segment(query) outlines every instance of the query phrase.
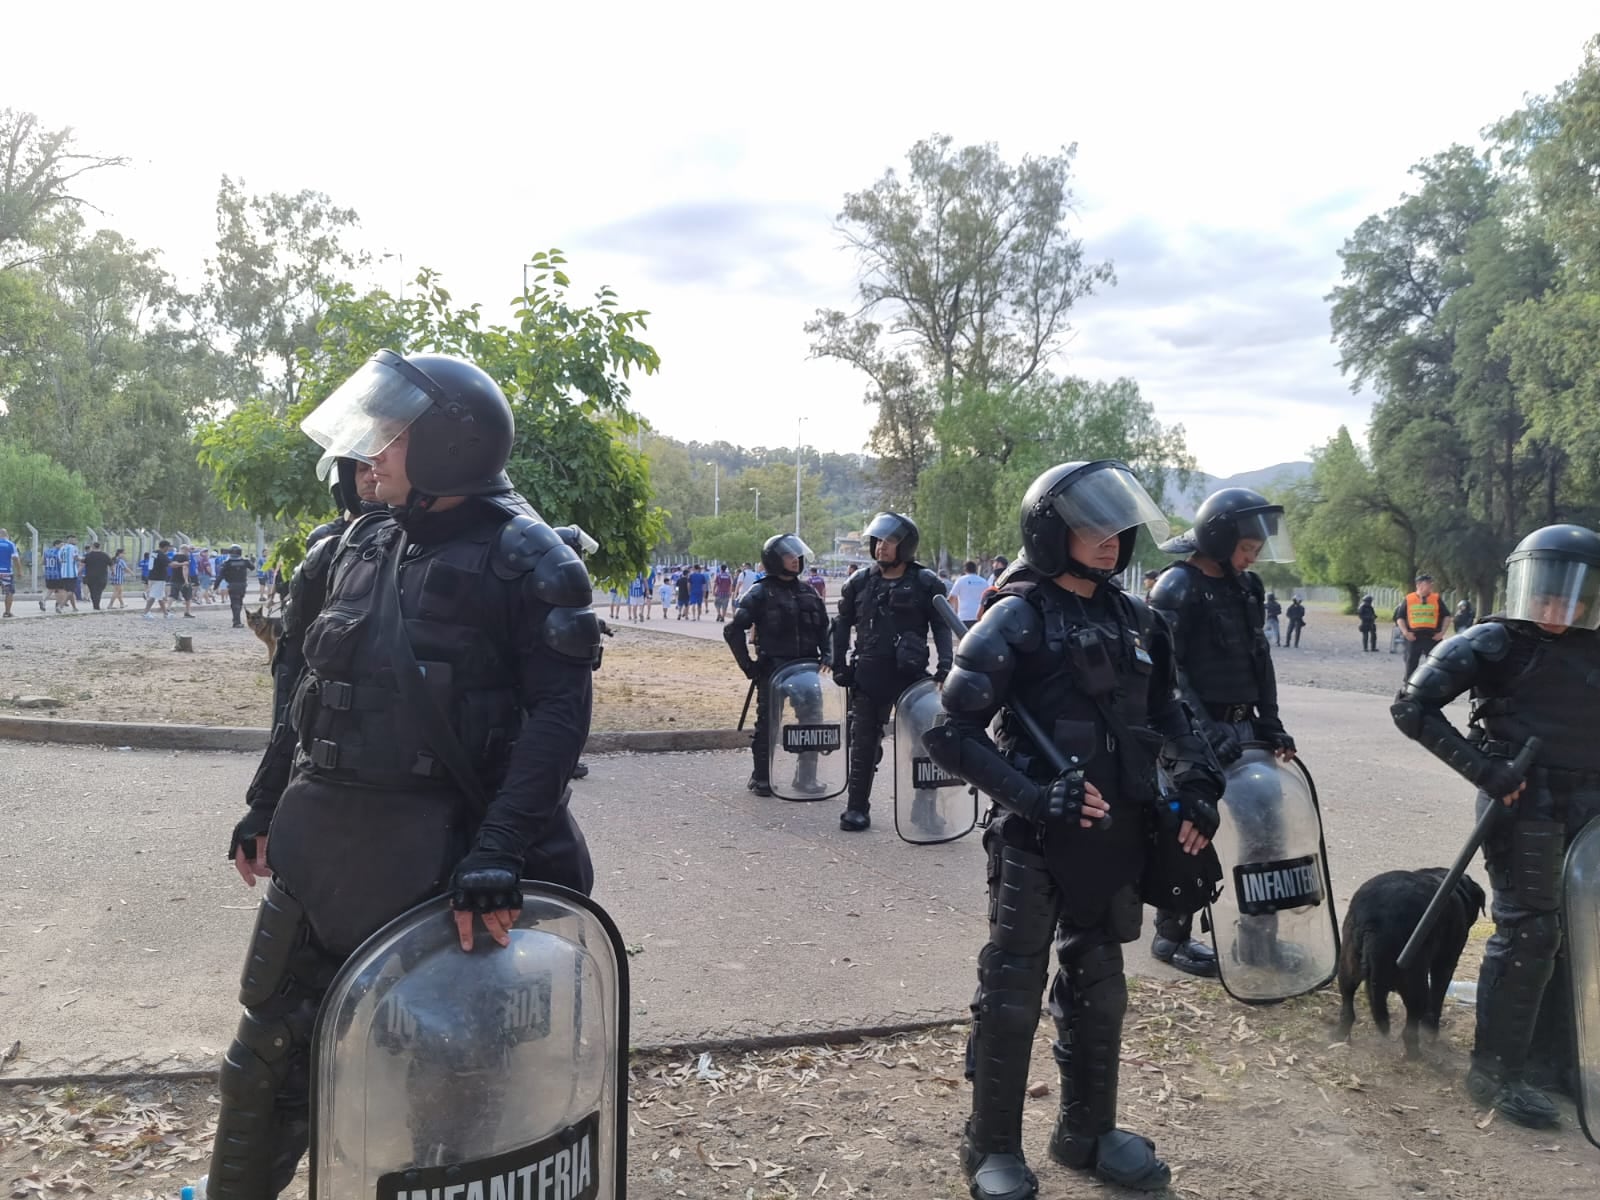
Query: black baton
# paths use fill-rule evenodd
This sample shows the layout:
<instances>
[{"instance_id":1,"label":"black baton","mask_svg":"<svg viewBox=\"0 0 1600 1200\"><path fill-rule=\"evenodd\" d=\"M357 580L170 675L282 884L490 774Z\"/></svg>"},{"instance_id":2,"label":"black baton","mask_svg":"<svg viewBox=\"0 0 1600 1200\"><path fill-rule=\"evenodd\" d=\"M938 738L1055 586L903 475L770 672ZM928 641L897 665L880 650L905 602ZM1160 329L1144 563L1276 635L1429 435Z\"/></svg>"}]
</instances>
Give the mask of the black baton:
<instances>
[{"instance_id":1,"label":"black baton","mask_svg":"<svg viewBox=\"0 0 1600 1200\"><path fill-rule=\"evenodd\" d=\"M757 686L757 678L752 678L744 702L737 728L738 732L743 730L749 711L750 705Z\"/></svg>"},{"instance_id":2,"label":"black baton","mask_svg":"<svg viewBox=\"0 0 1600 1200\"><path fill-rule=\"evenodd\" d=\"M1500 797L1491 797L1491 802L1479 818L1468 840L1444 878L1396 961L1401 970L1408 969L1420 953L1423 945L1431 934L1456 886L1506 807ZM1541 739L1530 736L1511 764L1519 774L1525 776L1541 746Z\"/></svg>"},{"instance_id":3,"label":"black baton","mask_svg":"<svg viewBox=\"0 0 1600 1200\"><path fill-rule=\"evenodd\" d=\"M1008 699L1003 706L1015 716L1033 741L1050 761L1056 772L1063 773L1075 769L1052 739L1046 735L1042 727L1022 703L1014 699ZM967 631L966 626L955 613L945 596L935 596L932 603L935 611L952 632L957 643ZM1096 823L1100 828L1110 827L1110 813Z\"/></svg>"}]
</instances>

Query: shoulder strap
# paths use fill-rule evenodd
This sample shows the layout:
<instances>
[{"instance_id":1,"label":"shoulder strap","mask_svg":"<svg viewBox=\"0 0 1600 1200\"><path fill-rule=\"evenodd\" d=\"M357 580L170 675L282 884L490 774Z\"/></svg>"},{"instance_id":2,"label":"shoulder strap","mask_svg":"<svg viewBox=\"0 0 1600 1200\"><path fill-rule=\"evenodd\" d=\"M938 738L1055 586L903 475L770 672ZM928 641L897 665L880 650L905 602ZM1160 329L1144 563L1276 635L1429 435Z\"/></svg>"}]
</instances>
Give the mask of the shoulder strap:
<instances>
[{"instance_id":1,"label":"shoulder strap","mask_svg":"<svg viewBox=\"0 0 1600 1200\"><path fill-rule=\"evenodd\" d=\"M469 755L456 736L448 718L425 683L423 670L417 661L399 611L398 570L408 544L404 532L400 531L390 554L384 561L379 594L381 627L387 635L393 669L405 700L420 719L420 724L430 747L463 792L480 821L487 813L489 800L472 768Z\"/></svg>"}]
</instances>

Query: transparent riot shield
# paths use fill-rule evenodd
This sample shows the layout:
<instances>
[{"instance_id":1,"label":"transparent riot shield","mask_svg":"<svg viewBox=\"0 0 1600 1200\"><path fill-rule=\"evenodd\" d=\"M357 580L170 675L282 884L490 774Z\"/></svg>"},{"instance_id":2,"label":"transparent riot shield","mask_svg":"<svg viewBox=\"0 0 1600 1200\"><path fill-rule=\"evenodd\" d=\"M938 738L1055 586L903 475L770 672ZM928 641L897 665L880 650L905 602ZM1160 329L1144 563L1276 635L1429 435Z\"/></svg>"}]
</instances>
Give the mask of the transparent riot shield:
<instances>
[{"instance_id":1,"label":"transparent riot shield","mask_svg":"<svg viewBox=\"0 0 1600 1200\"><path fill-rule=\"evenodd\" d=\"M958 776L946 772L928 756L922 738L943 716L938 685L929 677L910 684L896 700L893 727L894 765L894 807L896 832L904 841L915 844L933 844L959 839L975 827L977 815L977 792Z\"/></svg>"},{"instance_id":2,"label":"transparent riot shield","mask_svg":"<svg viewBox=\"0 0 1600 1200\"><path fill-rule=\"evenodd\" d=\"M396 919L370 938L342 968L325 998L314 1040L311 1153L312 1195L318 1200L407 1200L421 1196L564 1195L576 1200L608 1200L625 1195L628 983L625 949L609 916L588 898L560 887L524 882L524 904L508 947L498 947L480 927L472 953L462 952L447 899L435 898Z\"/></svg>"},{"instance_id":3,"label":"transparent riot shield","mask_svg":"<svg viewBox=\"0 0 1600 1200\"><path fill-rule=\"evenodd\" d=\"M768 682L768 747L769 781L774 795L787 800L808 801L832 798L844 793L848 780L847 741L847 700L845 690L824 679L816 662L797 660L775 670Z\"/></svg>"},{"instance_id":4,"label":"transparent riot shield","mask_svg":"<svg viewBox=\"0 0 1600 1200\"><path fill-rule=\"evenodd\" d=\"M1570 970L1578 1074L1577 1100L1581 1126L1591 1142L1600 1148L1600 819L1590 821L1573 841L1567 853L1564 871L1564 912Z\"/></svg>"},{"instance_id":5,"label":"transparent riot shield","mask_svg":"<svg viewBox=\"0 0 1600 1200\"><path fill-rule=\"evenodd\" d=\"M1219 806L1221 820L1214 842L1224 873L1223 892L1208 910L1222 983L1231 996L1246 1003L1273 1003L1312 991L1332 981L1338 967L1339 937L1318 803L1312 778L1298 759L1281 764L1268 747L1252 743L1226 772L1226 787Z\"/></svg>"}]
</instances>

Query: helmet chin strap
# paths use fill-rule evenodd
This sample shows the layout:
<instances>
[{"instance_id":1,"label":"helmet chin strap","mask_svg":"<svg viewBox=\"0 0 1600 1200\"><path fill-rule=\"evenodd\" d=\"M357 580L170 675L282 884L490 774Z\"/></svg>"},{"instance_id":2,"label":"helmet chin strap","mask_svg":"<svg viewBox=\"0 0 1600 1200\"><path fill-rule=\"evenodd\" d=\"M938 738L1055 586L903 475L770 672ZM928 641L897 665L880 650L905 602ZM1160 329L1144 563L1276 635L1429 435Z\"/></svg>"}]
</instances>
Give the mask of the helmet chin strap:
<instances>
[{"instance_id":1,"label":"helmet chin strap","mask_svg":"<svg viewBox=\"0 0 1600 1200\"><path fill-rule=\"evenodd\" d=\"M1101 584L1106 583L1118 573L1115 568L1109 569L1091 568L1085 566L1069 556L1067 561L1066 570L1069 574Z\"/></svg>"}]
</instances>

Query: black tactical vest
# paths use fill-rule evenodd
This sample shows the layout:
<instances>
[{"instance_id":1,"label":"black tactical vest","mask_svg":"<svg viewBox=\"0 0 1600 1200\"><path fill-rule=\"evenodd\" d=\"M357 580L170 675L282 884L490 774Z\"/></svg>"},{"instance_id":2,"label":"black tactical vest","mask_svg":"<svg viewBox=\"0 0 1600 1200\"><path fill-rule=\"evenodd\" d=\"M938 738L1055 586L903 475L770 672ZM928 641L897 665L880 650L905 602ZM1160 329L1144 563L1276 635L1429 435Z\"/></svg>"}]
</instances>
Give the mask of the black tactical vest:
<instances>
[{"instance_id":1,"label":"black tactical vest","mask_svg":"<svg viewBox=\"0 0 1600 1200\"><path fill-rule=\"evenodd\" d=\"M310 773L347 783L407 791L456 791L443 764L431 754L422 715L403 702L392 666L393 626L383 618L384 561L398 543L399 528L380 515L359 520L346 535L329 569L326 602L306 630L303 647L307 670L295 696L293 717L299 741L298 765ZM511 585L497 576L488 562L500 524L490 518L440 546L412 547L398 570L399 614L427 684L478 772L484 791L494 793L521 725L515 661L505 654Z\"/></svg>"},{"instance_id":2,"label":"black tactical vest","mask_svg":"<svg viewBox=\"0 0 1600 1200\"><path fill-rule=\"evenodd\" d=\"M825 602L808 583L769 575L760 581L761 601L756 617L755 630L761 659L817 658L828 624Z\"/></svg>"},{"instance_id":3,"label":"black tactical vest","mask_svg":"<svg viewBox=\"0 0 1600 1200\"><path fill-rule=\"evenodd\" d=\"M1258 577L1249 572L1214 579L1190 563L1179 563L1170 569L1188 571L1191 584L1184 614L1186 636L1183 645L1183 669L1194 691L1208 704L1227 705L1258 703L1262 694L1260 679L1268 652L1264 632L1264 597Z\"/></svg>"},{"instance_id":4,"label":"black tactical vest","mask_svg":"<svg viewBox=\"0 0 1600 1200\"><path fill-rule=\"evenodd\" d=\"M1600 771L1600 737L1595 736L1592 715L1600 704L1600 636L1591 631L1574 629L1555 637L1546 636L1532 626L1493 615L1485 620L1504 624L1511 635L1509 653L1472 688L1472 724L1490 739L1507 743L1507 749L1519 748L1529 735L1539 735L1543 744L1535 766L1570 771Z\"/></svg>"},{"instance_id":5,"label":"black tactical vest","mask_svg":"<svg viewBox=\"0 0 1600 1200\"><path fill-rule=\"evenodd\" d=\"M931 592L925 577L926 569L913 562L898 579L888 579L875 567L847 580L847 588L858 578L862 580L858 587L856 655L861 659L893 659L897 640L903 633L926 639L929 633L931 613Z\"/></svg>"}]
</instances>

